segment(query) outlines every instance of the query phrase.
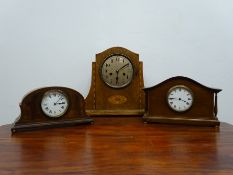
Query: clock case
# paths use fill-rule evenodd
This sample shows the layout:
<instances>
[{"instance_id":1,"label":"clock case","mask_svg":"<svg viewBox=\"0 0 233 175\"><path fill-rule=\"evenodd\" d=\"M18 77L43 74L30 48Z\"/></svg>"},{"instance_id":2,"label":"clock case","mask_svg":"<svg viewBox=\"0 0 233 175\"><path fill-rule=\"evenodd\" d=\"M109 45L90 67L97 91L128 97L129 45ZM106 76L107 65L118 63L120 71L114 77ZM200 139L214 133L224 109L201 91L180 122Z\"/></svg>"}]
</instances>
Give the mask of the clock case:
<instances>
[{"instance_id":1,"label":"clock case","mask_svg":"<svg viewBox=\"0 0 233 175\"><path fill-rule=\"evenodd\" d=\"M173 77L162 82L152 87L142 89L145 91L145 113L142 119L146 122L160 123L185 124L197 125L212 126L218 126L220 123L217 117L217 95L222 89L216 89L207 87L187 77L177 76L178 77ZM171 88L177 85L183 85L191 89L193 94L193 103L191 107L186 111L182 112L178 112L171 109L168 105L167 98L167 94L170 88Z\"/></svg>"},{"instance_id":2,"label":"clock case","mask_svg":"<svg viewBox=\"0 0 233 175\"><path fill-rule=\"evenodd\" d=\"M85 112L85 102L83 96L78 92L72 89L64 87L47 87L45 88L41 88L33 91L29 93L25 96L20 104L21 114L16 120L12 128L11 129L12 133L23 131L39 129L59 127L73 126L75 125L92 123L94 119L88 118ZM51 90L57 90L61 91L67 95L69 102L69 106L65 114L60 117L56 118L49 117L44 114L41 108L41 101L43 97L44 94Z\"/></svg>"},{"instance_id":3,"label":"clock case","mask_svg":"<svg viewBox=\"0 0 233 175\"><path fill-rule=\"evenodd\" d=\"M119 47L112 47L96 55L96 61L92 63L92 74L91 85L88 96L85 98L86 103L86 114L93 116L106 116L113 115L117 116L122 115L128 116L129 115L143 115L144 111L144 93L142 89L144 87L143 76L143 63L139 59L139 55L125 48ZM129 59L133 66L134 72L132 80L130 84L124 87L120 88L113 88L107 85L103 80L101 76L101 67L107 58L114 55L121 55Z\"/></svg>"}]
</instances>

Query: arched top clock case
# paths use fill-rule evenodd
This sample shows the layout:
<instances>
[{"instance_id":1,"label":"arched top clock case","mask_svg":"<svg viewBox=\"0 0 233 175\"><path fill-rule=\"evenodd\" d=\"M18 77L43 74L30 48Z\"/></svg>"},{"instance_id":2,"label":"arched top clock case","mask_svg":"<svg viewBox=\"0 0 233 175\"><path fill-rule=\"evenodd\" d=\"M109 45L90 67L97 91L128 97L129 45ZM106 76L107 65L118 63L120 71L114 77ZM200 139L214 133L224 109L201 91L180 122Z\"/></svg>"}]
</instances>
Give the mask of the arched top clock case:
<instances>
[{"instance_id":1,"label":"arched top clock case","mask_svg":"<svg viewBox=\"0 0 233 175\"><path fill-rule=\"evenodd\" d=\"M25 96L20 104L21 114L16 120L12 128L12 132L31 130L43 128L59 127L66 126L70 126L79 124L90 123L94 121L86 116L85 109L85 102L83 96L78 92L72 89L64 87L44 87L46 88L41 88L33 91L29 93Z\"/></svg>"},{"instance_id":2,"label":"arched top clock case","mask_svg":"<svg viewBox=\"0 0 233 175\"><path fill-rule=\"evenodd\" d=\"M167 123L192 124L199 125L220 125L217 116L217 94L221 91L220 89L210 88L203 85L198 82L186 77L181 76L177 76L168 79L152 87L144 88L146 99L145 98L146 108L143 118L145 122Z\"/></svg>"},{"instance_id":3,"label":"arched top clock case","mask_svg":"<svg viewBox=\"0 0 233 175\"><path fill-rule=\"evenodd\" d=\"M92 63L92 78L91 87L88 95L86 99L86 110L87 114L92 115L142 115L144 112L144 93L142 89L144 85L143 78L142 63L139 59L139 55L125 48L119 47L112 47L96 55L96 61Z\"/></svg>"}]
</instances>

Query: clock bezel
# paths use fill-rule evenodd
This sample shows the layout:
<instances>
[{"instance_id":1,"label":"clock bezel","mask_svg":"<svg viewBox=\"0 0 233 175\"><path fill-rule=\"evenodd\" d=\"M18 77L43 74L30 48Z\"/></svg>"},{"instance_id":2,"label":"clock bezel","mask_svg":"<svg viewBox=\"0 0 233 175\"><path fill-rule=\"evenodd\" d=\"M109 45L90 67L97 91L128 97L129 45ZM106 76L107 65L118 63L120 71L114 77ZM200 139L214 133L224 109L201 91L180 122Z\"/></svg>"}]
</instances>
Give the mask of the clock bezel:
<instances>
[{"instance_id":1,"label":"clock bezel","mask_svg":"<svg viewBox=\"0 0 233 175\"><path fill-rule=\"evenodd\" d=\"M102 81L109 87L116 89L120 89L124 88L128 86L132 83L134 76L135 70L134 65L131 60L130 58L123 54L112 54L108 56L103 60L103 61L99 69L99 73ZM107 60L111 57L113 57L114 56L121 56L127 59L132 66L132 75L131 79L128 81L129 82L121 86L114 86L106 82L103 77L102 70L103 66L106 61Z\"/></svg>"},{"instance_id":2,"label":"clock bezel","mask_svg":"<svg viewBox=\"0 0 233 175\"><path fill-rule=\"evenodd\" d=\"M194 94L192 90L188 87L184 85L176 85L174 86L173 86L168 90L166 98L167 103L170 109L171 109L176 112L181 113L187 112L188 111L192 108L194 101ZM172 107L169 103L168 97L171 92L175 89L176 89L178 88L182 88L189 92L190 93L192 97L192 101L190 106L184 110L177 110Z\"/></svg>"},{"instance_id":3,"label":"clock bezel","mask_svg":"<svg viewBox=\"0 0 233 175\"><path fill-rule=\"evenodd\" d=\"M51 89L47 91L46 91L41 98L40 105L42 112L45 116L51 119L59 119L64 116L67 112L70 106L70 102L69 97L65 92L59 89ZM42 106L42 102L44 98L46 95L47 94L52 92L57 92L61 94L65 97L67 102L67 106L65 110L60 114L56 116L52 116L48 114L43 110Z\"/></svg>"}]
</instances>

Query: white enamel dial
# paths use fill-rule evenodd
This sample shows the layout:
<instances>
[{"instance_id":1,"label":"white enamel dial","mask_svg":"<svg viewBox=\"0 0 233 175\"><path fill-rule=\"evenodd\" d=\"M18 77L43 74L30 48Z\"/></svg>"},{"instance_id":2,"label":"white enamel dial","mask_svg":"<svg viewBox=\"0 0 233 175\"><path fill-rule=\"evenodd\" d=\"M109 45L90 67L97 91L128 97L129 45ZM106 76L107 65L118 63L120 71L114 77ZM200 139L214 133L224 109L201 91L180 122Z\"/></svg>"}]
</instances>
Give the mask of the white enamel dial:
<instances>
[{"instance_id":1,"label":"white enamel dial","mask_svg":"<svg viewBox=\"0 0 233 175\"><path fill-rule=\"evenodd\" d=\"M69 106L69 103L68 98L66 95L66 94L59 90L48 90L43 96L41 102L41 108L45 115L49 116L47 117L56 118L60 117L63 115L64 115L67 110Z\"/></svg>"},{"instance_id":2,"label":"white enamel dial","mask_svg":"<svg viewBox=\"0 0 233 175\"><path fill-rule=\"evenodd\" d=\"M173 87L169 89L167 96L167 100L169 107L173 110L178 112L182 112L186 111L191 108L191 107L193 103L193 99L194 99L192 91L187 87L183 85L176 85L178 86L173 86Z\"/></svg>"},{"instance_id":3,"label":"white enamel dial","mask_svg":"<svg viewBox=\"0 0 233 175\"><path fill-rule=\"evenodd\" d=\"M101 76L104 82L109 86L113 88L121 88L126 86L131 83L133 76L133 72L134 72L132 63L130 61L128 58L122 55L115 55L108 57L104 62L101 67Z\"/></svg>"}]
</instances>

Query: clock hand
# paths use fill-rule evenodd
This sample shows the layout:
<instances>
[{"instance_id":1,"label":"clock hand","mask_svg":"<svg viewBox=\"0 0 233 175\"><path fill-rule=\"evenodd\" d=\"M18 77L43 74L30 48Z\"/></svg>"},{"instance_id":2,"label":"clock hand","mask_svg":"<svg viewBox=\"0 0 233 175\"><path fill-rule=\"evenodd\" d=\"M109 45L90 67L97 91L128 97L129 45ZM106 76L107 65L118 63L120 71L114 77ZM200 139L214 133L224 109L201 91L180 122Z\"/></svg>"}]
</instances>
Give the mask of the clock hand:
<instances>
[{"instance_id":1,"label":"clock hand","mask_svg":"<svg viewBox=\"0 0 233 175\"><path fill-rule=\"evenodd\" d=\"M116 78L116 84L118 84L118 75Z\"/></svg>"},{"instance_id":2,"label":"clock hand","mask_svg":"<svg viewBox=\"0 0 233 175\"><path fill-rule=\"evenodd\" d=\"M186 103L188 103L188 102L182 99L179 99L182 101Z\"/></svg>"},{"instance_id":3,"label":"clock hand","mask_svg":"<svg viewBox=\"0 0 233 175\"><path fill-rule=\"evenodd\" d=\"M55 103L60 105L61 104L65 104L65 102L60 102L62 103Z\"/></svg>"},{"instance_id":4,"label":"clock hand","mask_svg":"<svg viewBox=\"0 0 233 175\"><path fill-rule=\"evenodd\" d=\"M171 100L175 99L176 100L182 101L186 103L188 102L180 98L168 98Z\"/></svg>"},{"instance_id":5,"label":"clock hand","mask_svg":"<svg viewBox=\"0 0 233 175\"><path fill-rule=\"evenodd\" d=\"M130 65L129 64L129 63L126 64L116 71L119 72L119 70L120 70Z\"/></svg>"},{"instance_id":6,"label":"clock hand","mask_svg":"<svg viewBox=\"0 0 233 175\"><path fill-rule=\"evenodd\" d=\"M118 78L119 80L118 76L119 70L116 70L116 75L117 73L116 78L116 84L118 84Z\"/></svg>"},{"instance_id":7,"label":"clock hand","mask_svg":"<svg viewBox=\"0 0 233 175\"><path fill-rule=\"evenodd\" d=\"M62 98L61 96L57 101L57 102L54 103L58 103L58 100L59 102Z\"/></svg>"},{"instance_id":8,"label":"clock hand","mask_svg":"<svg viewBox=\"0 0 233 175\"><path fill-rule=\"evenodd\" d=\"M58 99L57 102L54 103L54 105L58 104L58 102L62 99L64 98L62 97Z\"/></svg>"}]
</instances>

